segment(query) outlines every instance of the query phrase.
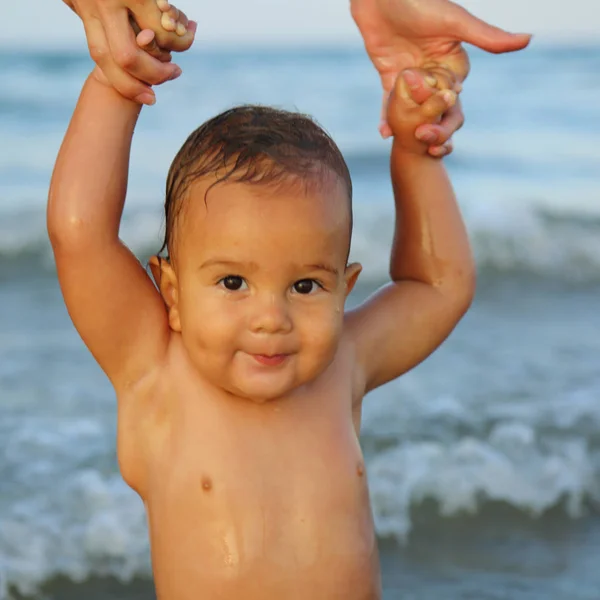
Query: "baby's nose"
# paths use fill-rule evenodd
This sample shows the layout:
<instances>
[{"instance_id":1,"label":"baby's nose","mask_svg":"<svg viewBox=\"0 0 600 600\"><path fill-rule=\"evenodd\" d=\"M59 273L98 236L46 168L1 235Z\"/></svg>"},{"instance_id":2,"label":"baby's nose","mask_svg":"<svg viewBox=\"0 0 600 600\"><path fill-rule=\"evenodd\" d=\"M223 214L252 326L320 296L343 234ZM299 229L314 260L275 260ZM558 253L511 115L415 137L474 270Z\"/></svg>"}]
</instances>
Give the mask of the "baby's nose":
<instances>
[{"instance_id":1,"label":"baby's nose","mask_svg":"<svg viewBox=\"0 0 600 600\"><path fill-rule=\"evenodd\" d=\"M281 298L274 294L268 294L257 300L254 306L250 321L250 329L255 333L288 333L292 328L292 321L289 312L289 308L285 299Z\"/></svg>"}]
</instances>

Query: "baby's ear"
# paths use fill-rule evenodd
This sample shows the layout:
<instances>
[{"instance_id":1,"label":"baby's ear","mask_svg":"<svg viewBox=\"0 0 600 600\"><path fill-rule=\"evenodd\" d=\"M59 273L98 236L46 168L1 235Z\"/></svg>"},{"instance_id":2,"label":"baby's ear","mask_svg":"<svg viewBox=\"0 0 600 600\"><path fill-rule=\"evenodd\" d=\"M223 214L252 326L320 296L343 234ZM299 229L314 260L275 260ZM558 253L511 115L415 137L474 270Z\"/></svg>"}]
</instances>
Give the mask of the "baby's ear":
<instances>
[{"instance_id":1,"label":"baby's ear","mask_svg":"<svg viewBox=\"0 0 600 600\"><path fill-rule=\"evenodd\" d=\"M362 270L362 265L359 263L352 263L346 267L344 275L345 285L346 290L345 292L346 296L349 295L352 290L353 289Z\"/></svg>"},{"instance_id":2,"label":"baby's ear","mask_svg":"<svg viewBox=\"0 0 600 600\"><path fill-rule=\"evenodd\" d=\"M158 256L152 256L149 262L151 272L167 308L168 312L170 328L176 331L181 331L181 328L178 305L178 289L177 276L173 268L168 259L165 259Z\"/></svg>"},{"instance_id":3,"label":"baby's ear","mask_svg":"<svg viewBox=\"0 0 600 600\"><path fill-rule=\"evenodd\" d=\"M153 280L157 288L160 290L161 272L161 261L162 259L158 256L152 256L149 261L149 265Z\"/></svg>"}]
</instances>

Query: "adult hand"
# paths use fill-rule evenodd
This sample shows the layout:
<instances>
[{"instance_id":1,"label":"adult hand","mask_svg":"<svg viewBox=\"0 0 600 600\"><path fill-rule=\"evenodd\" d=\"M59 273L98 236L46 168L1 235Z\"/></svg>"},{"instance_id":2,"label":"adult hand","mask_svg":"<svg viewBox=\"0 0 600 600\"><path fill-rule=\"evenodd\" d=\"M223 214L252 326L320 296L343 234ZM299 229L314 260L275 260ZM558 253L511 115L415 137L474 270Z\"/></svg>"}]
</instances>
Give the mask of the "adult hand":
<instances>
[{"instance_id":1,"label":"adult hand","mask_svg":"<svg viewBox=\"0 0 600 600\"><path fill-rule=\"evenodd\" d=\"M467 42L489 52L501 53L519 50L527 46L531 38L530 34L512 34L488 24L472 15L465 9L449 0L351 0L352 15L361 33L368 54L380 75L384 93L380 132L385 138L392 134L385 118L388 98L398 76L403 70L418 67L428 70L439 69L453 72L457 82L456 92L461 90L460 84L469 74L469 59L460 42ZM462 123L463 118L459 103L448 112L437 126L420 130L435 133L438 143L443 144ZM417 103L421 94L419 84L415 83L414 92Z\"/></svg>"},{"instance_id":2,"label":"adult hand","mask_svg":"<svg viewBox=\"0 0 600 600\"><path fill-rule=\"evenodd\" d=\"M193 44L196 28L196 24L175 8L169 6L165 0L62 0L82 18L91 56L110 82L123 96L145 104L153 104L156 99L150 86L162 83L179 75L181 71L176 65L170 63L170 51L185 51ZM151 48L151 54L139 48L136 42L136 33L146 29L154 31L156 38ZM131 24L137 24L135 32Z\"/></svg>"}]
</instances>

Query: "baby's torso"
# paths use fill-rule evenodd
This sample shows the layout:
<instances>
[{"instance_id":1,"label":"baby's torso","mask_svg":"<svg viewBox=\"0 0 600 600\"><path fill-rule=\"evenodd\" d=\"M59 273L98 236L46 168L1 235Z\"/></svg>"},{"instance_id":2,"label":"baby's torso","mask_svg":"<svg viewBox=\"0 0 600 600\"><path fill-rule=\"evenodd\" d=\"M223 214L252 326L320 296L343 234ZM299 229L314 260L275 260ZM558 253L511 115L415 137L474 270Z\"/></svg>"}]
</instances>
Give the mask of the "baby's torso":
<instances>
[{"instance_id":1,"label":"baby's torso","mask_svg":"<svg viewBox=\"0 0 600 600\"><path fill-rule=\"evenodd\" d=\"M138 477L134 463L145 462L142 491L148 514L155 581L159 600L226 600L315 599L374 600L380 597L379 570L364 464L352 411L352 373L343 373L344 361L336 360L331 369L305 392L288 399L259 404L211 393L206 385L180 371L167 373L148 404L155 407L156 417L138 430L143 438L133 449L130 420L138 409L119 421L119 458L125 479Z\"/></svg>"}]
</instances>

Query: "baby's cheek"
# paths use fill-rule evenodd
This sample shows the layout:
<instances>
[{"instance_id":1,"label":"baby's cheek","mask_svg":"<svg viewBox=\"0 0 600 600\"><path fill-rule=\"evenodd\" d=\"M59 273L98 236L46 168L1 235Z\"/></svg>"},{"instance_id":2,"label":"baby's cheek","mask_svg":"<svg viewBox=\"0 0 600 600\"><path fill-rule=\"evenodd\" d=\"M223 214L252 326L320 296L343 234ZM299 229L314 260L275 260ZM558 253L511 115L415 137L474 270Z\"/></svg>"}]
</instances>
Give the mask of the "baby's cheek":
<instances>
[{"instance_id":1,"label":"baby's cheek","mask_svg":"<svg viewBox=\"0 0 600 600\"><path fill-rule=\"evenodd\" d=\"M306 348L311 354L314 361L328 364L333 358L337 349L341 332L341 324L336 314L323 315L320 319L312 318L306 325L303 337L306 343Z\"/></svg>"},{"instance_id":2,"label":"baby's cheek","mask_svg":"<svg viewBox=\"0 0 600 600\"><path fill-rule=\"evenodd\" d=\"M188 333L193 336L202 347L216 351L224 349L232 343L235 333L237 320L235 316L235 311L227 310L227 306L223 307L223 302L200 296L187 305L185 324L189 329Z\"/></svg>"}]
</instances>

